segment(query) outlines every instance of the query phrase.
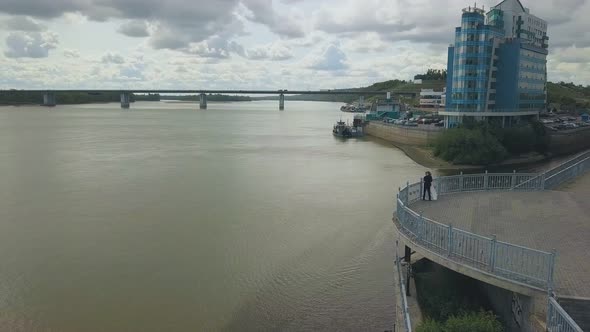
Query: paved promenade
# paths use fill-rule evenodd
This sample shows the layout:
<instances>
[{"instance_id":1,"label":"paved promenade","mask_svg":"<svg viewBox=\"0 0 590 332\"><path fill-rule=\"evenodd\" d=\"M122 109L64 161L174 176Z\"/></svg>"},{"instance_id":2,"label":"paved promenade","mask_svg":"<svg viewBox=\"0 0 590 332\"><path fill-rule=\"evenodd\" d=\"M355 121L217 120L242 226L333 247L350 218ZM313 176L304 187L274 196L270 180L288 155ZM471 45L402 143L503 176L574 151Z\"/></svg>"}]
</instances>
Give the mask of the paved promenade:
<instances>
[{"instance_id":1,"label":"paved promenade","mask_svg":"<svg viewBox=\"0 0 590 332\"><path fill-rule=\"evenodd\" d=\"M439 201L414 203L410 207L415 211L421 213L426 217L458 228L485 236L496 235L498 240L542 250L551 251L554 247L558 252L556 264L555 279L556 293L560 296L569 296L590 298L590 173L553 191L535 192L479 192L454 194L442 196Z\"/></svg>"}]
</instances>

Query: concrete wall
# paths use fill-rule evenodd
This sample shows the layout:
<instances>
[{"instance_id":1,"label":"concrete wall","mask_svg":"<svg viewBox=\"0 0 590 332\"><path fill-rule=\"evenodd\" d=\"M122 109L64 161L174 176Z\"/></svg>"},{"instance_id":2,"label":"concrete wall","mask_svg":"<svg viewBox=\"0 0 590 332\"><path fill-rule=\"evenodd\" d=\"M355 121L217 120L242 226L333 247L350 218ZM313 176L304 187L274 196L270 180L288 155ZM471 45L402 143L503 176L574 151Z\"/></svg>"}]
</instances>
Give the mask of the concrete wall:
<instances>
[{"instance_id":1,"label":"concrete wall","mask_svg":"<svg viewBox=\"0 0 590 332\"><path fill-rule=\"evenodd\" d=\"M426 146L434 143L436 139L442 132L442 130L426 130L419 127L406 127L395 125L391 125L373 121L365 127L365 133L372 136L380 138L395 144L399 144L421 146Z\"/></svg>"},{"instance_id":2,"label":"concrete wall","mask_svg":"<svg viewBox=\"0 0 590 332\"><path fill-rule=\"evenodd\" d=\"M495 312L499 317L501 321L505 324L507 332L530 332L545 331L543 324L545 318L542 314L546 312L547 300L541 296L533 297L523 295L501 288L483 282L479 282L482 290L486 295ZM536 315L532 314L537 311Z\"/></svg>"},{"instance_id":3,"label":"concrete wall","mask_svg":"<svg viewBox=\"0 0 590 332\"><path fill-rule=\"evenodd\" d=\"M550 137L550 144L549 151L554 154L558 155L563 154L569 154L578 152L590 148L590 128L586 127L572 130L553 132L551 132Z\"/></svg>"}]
</instances>

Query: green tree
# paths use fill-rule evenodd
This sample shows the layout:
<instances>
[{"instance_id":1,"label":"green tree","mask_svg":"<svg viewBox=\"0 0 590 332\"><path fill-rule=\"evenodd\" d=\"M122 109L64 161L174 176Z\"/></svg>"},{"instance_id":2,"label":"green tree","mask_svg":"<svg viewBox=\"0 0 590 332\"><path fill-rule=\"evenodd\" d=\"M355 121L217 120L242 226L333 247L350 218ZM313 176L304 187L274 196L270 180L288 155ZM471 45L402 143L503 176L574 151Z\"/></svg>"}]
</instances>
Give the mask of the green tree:
<instances>
[{"instance_id":1,"label":"green tree","mask_svg":"<svg viewBox=\"0 0 590 332\"><path fill-rule=\"evenodd\" d=\"M503 332L503 325L498 321L497 317L491 312L479 311L481 312L473 312L462 314L464 315L450 317L445 323L443 331L448 332Z\"/></svg>"},{"instance_id":2,"label":"green tree","mask_svg":"<svg viewBox=\"0 0 590 332\"><path fill-rule=\"evenodd\" d=\"M478 312L465 312L459 315L449 317L445 322L441 322L430 319L427 319L417 326L416 331L419 332L503 332L504 329L501 323L492 312L480 311Z\"/></svg>"},{"instance_id":3,"label":"green tree","mask_svg":"<svg viewBox=\"0 0 590 332\"><path fill-rule=\"evenodd\" d=\"M507 158L508 154L506 150L494 135L490 131L479 128L471 129L463 127L446 130L439 138L435 144L434 154L445 160L458 164L485 165L501 162Z\"/></svg>"},{"instance_id":4,"label":"green tree","mask_svg":"<svg viewBox=\"0 0 590 332\"><path fill-rule=\"evenodd\" d=\"M530 152L534 150L537 142L535 133L531 125L527 125L520 127L508 128L503 130L503 137L499 140L509 153L514 154L520 154Z\"/></svg>"},{"instance_id":5,"label":"green tree","mask_svg":"<svg viewBox=\"0 0 590 332\"><path fill-rule=\"evenodd\" d=\"M426 319L417 326L416 331L419 332L444 332L444 324L431 319Z\"/></svg>"}]
</instances>

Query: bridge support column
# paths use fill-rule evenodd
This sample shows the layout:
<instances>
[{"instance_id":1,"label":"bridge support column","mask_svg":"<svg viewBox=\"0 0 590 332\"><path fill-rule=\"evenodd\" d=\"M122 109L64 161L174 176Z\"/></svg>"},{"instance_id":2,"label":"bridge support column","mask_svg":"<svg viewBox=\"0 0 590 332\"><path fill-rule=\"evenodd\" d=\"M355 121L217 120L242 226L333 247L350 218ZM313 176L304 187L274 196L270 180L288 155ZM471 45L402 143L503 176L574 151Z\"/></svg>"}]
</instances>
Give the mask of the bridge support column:
<instances>
[{"instance_id":1,"label":"bridge support column","mask_svg":"<svg viewBox=\"0 0 590 332\"><path fill-rule=\"evenodd\" d=\"M360 96L359 99L359 107L365 106L364 105L364 96Z\"/></svg>"},{"instance_id":2,"label":"bridge support column","mask_svg":"<svg viewBox=\"0 0 590 332\"><path fill-rule=\"evenodd\" d=\"M285 98L284 94L280 94L279 97L279 110L284 110Z\"/></svg>"},{"instance_id":3,"label":"bridge support column","mask_svg":"<svg viewBox=\"0 0 590 332\"><path fill-rule=\"evenodd\" d=\"M128 92L122 92L120 95L120 99L121 107L122 109L126 109L130 108L130 93Z\"/></svg>"},{"instance_id":4,"label":"bridge support column","mask_svg":"<svg viewBox=\"0 0 590 332\"><path fill-rule=\"evenodd\" d=\"M55 95L53 92L47 91L49 92L45 92L43 96L43 104L41 105L45 106L52 107L56 105L56 100Z\"/></svg>"},{"instance_id":5,"label":"bridge support column","mask_svg":"<svg viewBox=\"0 0 590 332\"><path fill-rule=\"evenodd\" d=\"M200 109L207 109L207 95L205 93L201 93L200 96Z\"/></svg>"}]
</instances>

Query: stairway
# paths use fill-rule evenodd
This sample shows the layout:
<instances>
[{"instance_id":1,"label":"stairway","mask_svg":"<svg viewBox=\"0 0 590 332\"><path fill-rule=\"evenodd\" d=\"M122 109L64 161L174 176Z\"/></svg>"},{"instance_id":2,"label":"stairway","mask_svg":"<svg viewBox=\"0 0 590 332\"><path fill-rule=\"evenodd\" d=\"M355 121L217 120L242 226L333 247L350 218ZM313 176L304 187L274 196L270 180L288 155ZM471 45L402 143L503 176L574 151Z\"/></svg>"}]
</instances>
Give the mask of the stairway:
<instances>
[{"instance_id":1,"label":"stairway","mask_svg":"<svg viewBox=\"0 0 590 332\"><path fill-rule=\"evenodd\" d=\"M590 299L581 299L563 298L559 298L558 302L567 312L582 329L584 331L590 331Z\"/></svg>"}]
</instances>

